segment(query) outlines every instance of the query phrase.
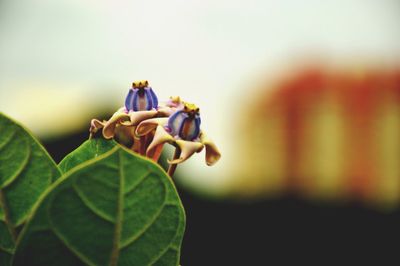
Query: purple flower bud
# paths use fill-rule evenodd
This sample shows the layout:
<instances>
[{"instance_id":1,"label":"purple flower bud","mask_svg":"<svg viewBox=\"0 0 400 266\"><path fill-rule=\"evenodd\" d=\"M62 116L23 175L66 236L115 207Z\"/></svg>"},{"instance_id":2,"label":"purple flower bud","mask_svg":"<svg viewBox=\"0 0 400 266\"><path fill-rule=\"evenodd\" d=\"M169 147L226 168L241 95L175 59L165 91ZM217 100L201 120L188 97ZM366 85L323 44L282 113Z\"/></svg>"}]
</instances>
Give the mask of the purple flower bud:
<instances>
[{"instance_id":1,"label":"purple flower bud","mask_svg":"<svg viewBox=\"0 0 400 266\"><path fill-rule=\"evenodd\" d=\"M125 107L127 111L143 111L147 110L147 111L158 108L158 100L156 95L153 91L151 87L148 86L148 81L138 81L132 83L132 87L129 91L125 101Z\"/></svg>"},{"instance_id":2,"label":"purple flower bud","mask_svg":"<svg viewBox=\"0 0 400 266\"><path fill-rule=\"evenodd\" d=\"M172 136L180 138L184 140L188 140L192 141L198 138L200 133L200 125L201 121L199 112L199 108L198 108L193 104L184 103L183 107L172 114L168 120L168 125L166 129Z\"/></svg>"}]
</instances>

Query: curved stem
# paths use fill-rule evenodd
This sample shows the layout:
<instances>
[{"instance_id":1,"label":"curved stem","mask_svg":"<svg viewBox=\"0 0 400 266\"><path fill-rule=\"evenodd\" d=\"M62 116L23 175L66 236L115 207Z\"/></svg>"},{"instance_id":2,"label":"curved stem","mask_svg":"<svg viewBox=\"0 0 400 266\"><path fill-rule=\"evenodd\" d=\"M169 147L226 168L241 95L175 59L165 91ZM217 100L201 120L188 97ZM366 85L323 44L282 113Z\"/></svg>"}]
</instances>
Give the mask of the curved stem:
<instances>
[{"instance_id":1,"label":"curved stem","mask_svg":"<svg viewBox=\"0 0 400 266\"><path fill-rule=\"evenodd\" d=\"M140 146L139 153L144 156L146 155L146 149L147 135L145 136L140 136Z\"/></svg>"},{"instance_id":2,"label":"curved stem","mask_svg":"<svg viewBox=\"0 0 400 266\"><path fill-rule=\"evenodd\" d=\"M140 143L139 138L134 138L134 141L131 147L131 150L137 153L139 153L140 145Z\"/></svg>"},{"instance_id":3,"label":"curved stem","mask_svg":"<svg viewBox=\"0 0 400 266\"><path fill-rule=\"evenodd\" d=\"M167 172L172 179L172 177L177 167L177 164L170 164L170 165ZM173 160L180 158L181 153L181 149L178 147L176 147L174 154Z\"/></svg>"},{"instance_id":4,"label":"curved stem","mask_svg":"<svg viewBox=\"0 0 400 266\"><path fill-rule=\"evenodd\" d=\"M159 159L162 153L162 151L164 144L158 144L153 153L150 157L151 157L153 161L158 162Z\"/></svg>"}]
</instances>

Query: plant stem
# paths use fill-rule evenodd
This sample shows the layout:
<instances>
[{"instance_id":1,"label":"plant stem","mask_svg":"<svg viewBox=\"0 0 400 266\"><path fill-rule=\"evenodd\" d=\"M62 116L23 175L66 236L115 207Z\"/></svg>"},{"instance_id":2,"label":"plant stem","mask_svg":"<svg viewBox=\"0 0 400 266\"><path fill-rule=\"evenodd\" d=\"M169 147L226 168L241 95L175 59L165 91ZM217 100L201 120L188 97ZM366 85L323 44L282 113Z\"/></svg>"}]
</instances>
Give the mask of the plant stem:
<instances>
[{"instance_id":1,"label":"plant stem","mask_svg":"<svg viewBox=\"0 0 400 266\"><path fill-rule=\"evenodd\" d=\"M146 155L146 148L147 136L140 136L140 148L139 153L144 156Z\"/></svg>"},{"instance_id":2,"label":"plant stem","mask_svg":"<svg viewBox=\"0 0 400 266\"><path fill-rule=\"evenodd\" d=\"M140 153L140 139L137 137L133 137L134 141L132 147L131 145L131 150L137 153Z\"/></svg>"},{"instance_id":3,"label":"plant stem","mask_svg":"<svg viewBox=\"0 0 400 266\"><path fill-rule=\"evenodd\" d=\"M153 161L158 162L159 158L161 155L163 147L164 144L158 144L153 153L150 157L151 157Z\"/></svg>"},{"instance_id":4,"label":"plant stem","mask_svg":"<svg viewBox=\"0 0 400 266\"><path fill-rule=\"evenodd\" d=\"M177 167L177 164L170 164L170 165L167 172L171 178L172 178L175 171ZM176 147L174 154L173 160L180 158L181 153L181 149L177 146Z\"/></svg>"}]
</instances>

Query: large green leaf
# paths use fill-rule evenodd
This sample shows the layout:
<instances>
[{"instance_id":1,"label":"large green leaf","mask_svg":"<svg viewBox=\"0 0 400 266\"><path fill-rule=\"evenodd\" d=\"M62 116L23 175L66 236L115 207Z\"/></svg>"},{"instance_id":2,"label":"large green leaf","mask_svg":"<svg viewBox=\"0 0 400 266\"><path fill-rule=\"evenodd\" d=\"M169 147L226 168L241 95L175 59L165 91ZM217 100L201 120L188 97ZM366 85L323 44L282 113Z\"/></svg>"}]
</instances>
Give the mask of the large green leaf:
<instances>
[{"instance_id":1,"label":"large green leaf","mask_svg":"<svg viewBox=\"0 0 400 266\"><path fill-rule=\"evenodd\" d=\"M174 186L164 171L157 165L143 157L134 154L118 145L102 155L91 151L90 147L103 151L107 150L106 146L111 144L104 140L91 140L84 143L82 147L69 155L69 159L78 164L80 158L84 160L89 159L88 153L97 158L85 162L75 167L58 180L43 197L34 214L22 231L15 253L13 265L25 265L27 261L32 265L178 265L180 249L185 225L184 211ZM65 162L59 166L67 168Z\"/></svg>"},{"instance_id":2,"label":"large green leaf","mask_svg":"<svg viewBox=\"0 0 400 266\"><path fill-rule=\"evenodd\" d=\"M96 138L85 141L80 147L75 150L69 154L60 162L59 167L61 171L65 173L74 167L88 160L93 159L105 153L110 150L118 144L114 141L110 140L106 140L102 138ZM180 253L180 249L183 236L184 228L185 223L182 223L178 233L175 238L168 250L157 263L159 265L169 265L168 262L173 261L177 263L179 262Z\"/></svg>"},{"instance_id":3,"label":"large green leaf","mask_svg":"<svg viewBox=\"0 0 400 266\"><path fill-rule=\"evenodd\" d=\"M61 175L55 163L44 149L34 137L23 127L1 113L0 114L0 265L6 265L6 262L10 260L19 226L24 223L41 194Z\"/></svg>"}]
</instances>

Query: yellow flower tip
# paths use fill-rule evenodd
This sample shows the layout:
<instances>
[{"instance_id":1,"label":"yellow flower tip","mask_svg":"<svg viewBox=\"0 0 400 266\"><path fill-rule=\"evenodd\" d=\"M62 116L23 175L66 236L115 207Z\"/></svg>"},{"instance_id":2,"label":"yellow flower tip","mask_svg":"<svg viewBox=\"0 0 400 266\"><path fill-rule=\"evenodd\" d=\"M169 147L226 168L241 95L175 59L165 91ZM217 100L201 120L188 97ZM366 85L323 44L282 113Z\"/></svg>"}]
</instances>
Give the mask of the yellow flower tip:
<instances>
[{"instance_id":1,"label":"yellow flower tip","mask_svg":"<svg viewBox=\"0 0 400 266\"><path fill-rule=\"evenodd\" d=\"M199 114L200 109L194 104L185 102L182 104L184 104L183 107L183 111L187 113Z\"/></svg>"},{"instance_id":2,"label":"yellow flower tip","mask_svg":"<svg viewBox=\"0 0 400 266\"><path fill-rule=\"evenodd\" d=\"M172 114L175 108L181 107L183 102L182 101L180 97L181 96L170 96L168 101L165 103L165 107L169 108L170 110L170 114Z\"/></svg>"},{"instance_id":3,"label":"yellow flower tip","mask_svg":"<svg viewBox=\"0 0 400 266\"><path fill-rule=\"evenodd\" d=\"M149 84L147 80L138 80L140 81L136 81L132 82L132 88L144 88L148 86Z\"/></svg>"},{"instance_id":4,"label":"yellow flower tip","mask_svg":"<svg viewBox=\"0 0 400 266\"><path fill-rule=\"evenodd\" d=\"M177 104L181 103L181 99L180 96L170 96L170 101L174 103L178 103Z\"/></svg>"}]
</instances>

